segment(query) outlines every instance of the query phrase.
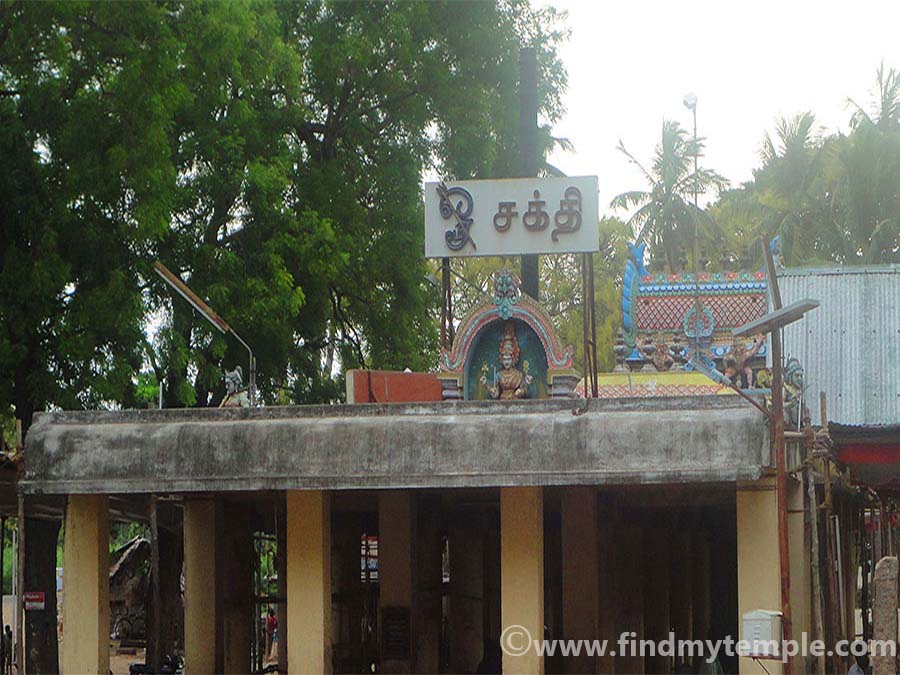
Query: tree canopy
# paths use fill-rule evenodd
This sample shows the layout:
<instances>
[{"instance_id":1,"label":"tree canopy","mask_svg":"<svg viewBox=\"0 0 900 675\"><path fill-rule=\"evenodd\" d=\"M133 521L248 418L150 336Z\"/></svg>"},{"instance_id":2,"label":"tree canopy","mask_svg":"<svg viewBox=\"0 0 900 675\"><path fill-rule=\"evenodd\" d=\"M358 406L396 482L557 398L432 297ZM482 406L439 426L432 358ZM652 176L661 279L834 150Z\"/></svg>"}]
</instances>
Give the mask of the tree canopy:
<instances>
[{"instance_id":1,"label":"tree canopy","mask_svg":"<svg viewBox=\"0 0 900 675\"><path fill-rule=\"evenodd\" d=\"M695 235L699 236L699 228L709 229L710 225L707 214L692 201L693 196L713 190L720 191L728 182L714 171L694 164L703 155L704 139L691 137L677 122L664 120L660 143L656 146L651 166L647 170L638 159L626 149L621 139L617 149L633 164L638 167L649 185L649 190L633 190L618 195L611 203L612 208L625 209L635 208L628 222L635 231L636 240L649 242L651 257L657 257L673 272L683 269Z\"/></svg>"},{"instance_id":2,"label":"tree canopy","mask_svg":"<svg viewBox=\"0 0 900 675\"><path fill-rule=\"evenodd\" d=\"M650 168L646 170L621 142L619 149L643 171L649 188L622 193L610 205L629 213L634 237L648 241L652 265L656 270L685 271L696 222L698 229L700 271L758 268L761 263L759 237L780 237L785 263L794 266L816 264L867 264L900 262L900 71L878 67L870 106L850 101L849 132L825 134L817 125L814 114L808 111L777 120L774 134L764 134L760 154L761 163L747 183L728 191L722 178L702 165L702 138L695 149L693 141L676 123L666 122ZM694 209L688 199L696 183L701 194L715 198L707 209ZM692 162L695 151L701 158L701 167L695 177Z\"/></svg>"},{"instance_id":3,"label":"tree canopy","mask_svg":"<svg viewBox=\"0 0 900 675\"><path fill-rule=\"evenodd\" d=\"M28 421L32 411L52 406L71 408L142 404L163 381L166 405L216 405L223 395L222 368L247 363L242 346L211 328L152 274L152 261L160 259L212 305L256 351L262 396L269 402L332 401L340 396L339 366L427 369L435 356L438 292L428 280L422 242L420 183L426 169L457 178L509 174L516 154L518 49L535 46L541 71L540 109L549 124L561 114L565 75L556 51L566 34L554 9L535 9L523 0L477 3L274 2L94 2L32 3L6 0L0 4L0 144L7 162L0 183L0 403Z\"/></svg>"}]
</instances>

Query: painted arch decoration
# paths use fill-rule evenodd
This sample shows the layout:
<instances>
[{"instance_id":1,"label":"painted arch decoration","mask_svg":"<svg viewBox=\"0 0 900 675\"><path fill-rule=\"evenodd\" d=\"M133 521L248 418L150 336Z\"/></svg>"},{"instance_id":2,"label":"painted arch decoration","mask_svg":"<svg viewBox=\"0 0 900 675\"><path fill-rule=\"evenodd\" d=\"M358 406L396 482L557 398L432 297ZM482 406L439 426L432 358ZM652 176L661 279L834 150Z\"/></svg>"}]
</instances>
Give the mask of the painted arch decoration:
<instances>
[{"instance_id":1,"label":"painted arch decoration","mask_svg":"<svg viewBox=\"0 0 900 675\"><path fill-rule=\"evenodd\" d=\"M493 298L475 308L460 325L450 350L442 350L438 377L442 384L444 400L520 399L572 396L579 376L574 369L574 349L562 344L546 313L537 302L521 293L518 278L505 268L495 273Z\"/></svg>"}]
</instances>

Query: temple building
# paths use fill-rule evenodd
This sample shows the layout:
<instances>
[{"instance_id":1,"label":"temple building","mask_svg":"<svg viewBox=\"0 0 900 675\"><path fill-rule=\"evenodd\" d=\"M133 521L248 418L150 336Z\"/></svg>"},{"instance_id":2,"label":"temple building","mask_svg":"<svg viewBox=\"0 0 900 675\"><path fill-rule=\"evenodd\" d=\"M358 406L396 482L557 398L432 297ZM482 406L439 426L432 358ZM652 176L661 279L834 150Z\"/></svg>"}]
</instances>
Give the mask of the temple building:
<instances>
[{"instance_id":1,"label":"temple building","mask_svg":"<svg viewBox=\"0 0 900 675\"><path fill-rule=\"evenodd\" d=\"M265 664L255 642L262 605L278 607L278 665L282 672L319 673L669 673L698 671L702 656L636 653L640 640L742 638L742 616L756 610L781 611L782 586L774 462L765 404L770 392L765 339L734 340L731 330L765 315L768 305L765 273L657 277L631 259L623 294L623 323L614 373L598 375L599 398L586 397L573 349L560 339L540 305L522 293L515 275L500 270L492 297L461 321L434 374L352 371L347 377L348 405L45 413L35 418L20 486L28 507L65 502L63 673L107 673L109 659L109 518L135 513L156 525L160 608L184 564L182 645L187 673L247 673ZM818 408L818 392L794 396L787 511L793 636L814 631L803 410ZM527 639L608 639L607 653L564 656L517 649ZM845 603L841 635L853 635L856 601L850 553L837 583ZM258 550L253 543L262 535L275 542L275 591L260 592ZM760 664L722 654L724 672L760 673ZM163 635L169 619L161 611L147 613L148 632ZM787 379L804 392L800 359ZM793 672L810 672L810 661L795 659ZM622 634L631 635L633 651L619 648ZM813 493L824 491L822 474L813 477ZM844 505L835 467L835 503ZM786 302L801 292L784 282ZM764 663L770 673L783 672L774 659Z\"/></svg>"}]
</instances>

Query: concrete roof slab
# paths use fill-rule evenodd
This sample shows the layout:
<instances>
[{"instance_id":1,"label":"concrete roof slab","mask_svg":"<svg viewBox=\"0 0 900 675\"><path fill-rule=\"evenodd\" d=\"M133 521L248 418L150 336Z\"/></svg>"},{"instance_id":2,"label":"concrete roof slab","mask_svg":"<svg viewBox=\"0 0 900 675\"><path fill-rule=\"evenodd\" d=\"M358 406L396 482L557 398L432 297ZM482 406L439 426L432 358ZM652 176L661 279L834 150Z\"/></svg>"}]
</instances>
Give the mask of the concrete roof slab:
<instances>
[{"instance_id":1,"label":"concrete roof slab","mask_svg":"<svg viewBox=\"0 0 900 675\"><path fill-rule=\"evenodd\" d=\"M570 400L283 407L248 409L212 409L45 413L38 416L27 438L25 477L21 485L26 493L97 493L198 492L251 490L409 488L481 486L722 482L757 478L769 464L768 424L755 409L730 397L691 397L666 399Z\"/></svg>"}]
</instances>

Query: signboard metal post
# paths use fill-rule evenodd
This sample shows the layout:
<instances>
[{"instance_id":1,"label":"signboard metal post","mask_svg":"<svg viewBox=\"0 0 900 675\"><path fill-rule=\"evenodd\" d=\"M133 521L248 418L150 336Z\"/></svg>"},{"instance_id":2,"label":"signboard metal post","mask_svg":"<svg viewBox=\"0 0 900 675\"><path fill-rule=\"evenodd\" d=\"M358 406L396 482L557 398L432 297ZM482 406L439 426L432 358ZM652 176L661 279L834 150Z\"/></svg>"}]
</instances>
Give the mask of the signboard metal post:
<instances>
[{"instance_id":1,"label":"signboard metal post","mask_svg":"<svg viewBox=\"0 0 900 675\"><path fill-rule=\"evenodd\" d=\"M538 79L536 51L533 47L520 48L519 59L520 80L519 84L520 114L519 143L521 176L534 178L538 175L542 158L538 146ZM537 255L523 254L521 258L521 290L537 301L539 297L539 260Z\"/></svg>"}]
</instances>

